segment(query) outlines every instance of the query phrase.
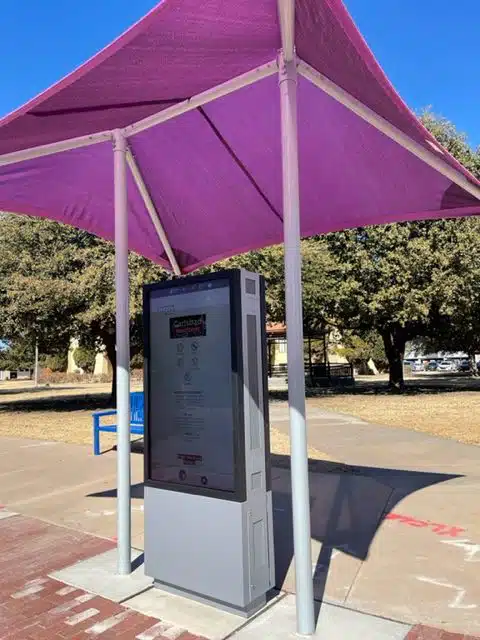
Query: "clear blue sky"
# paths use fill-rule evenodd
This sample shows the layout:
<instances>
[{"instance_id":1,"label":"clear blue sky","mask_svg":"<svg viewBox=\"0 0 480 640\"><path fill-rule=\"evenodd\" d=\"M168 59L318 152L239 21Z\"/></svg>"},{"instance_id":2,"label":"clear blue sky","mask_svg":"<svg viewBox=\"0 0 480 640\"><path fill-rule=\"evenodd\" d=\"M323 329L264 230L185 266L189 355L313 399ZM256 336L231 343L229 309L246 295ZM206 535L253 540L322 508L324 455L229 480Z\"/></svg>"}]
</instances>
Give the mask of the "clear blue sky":
<instances>
[{"instance_id":1,"label":"clear blue sky","mask_svg":"<svg viewBox=\"0 0 480 640\"><path fill-rule=\"evenodd\" d=\"M480 2L474 0L346 0L346 4L386 73L411 108L418 110L430 105L434 111L453 121L459 129L466 132L472 145L480 145L480 101L479 54ZM6 114L63 76L109 42L156 4L156 0L82 0L75 2L68 0L2 0L2 29L0 67L0 115Z\"/></svg>"}]
</instances>

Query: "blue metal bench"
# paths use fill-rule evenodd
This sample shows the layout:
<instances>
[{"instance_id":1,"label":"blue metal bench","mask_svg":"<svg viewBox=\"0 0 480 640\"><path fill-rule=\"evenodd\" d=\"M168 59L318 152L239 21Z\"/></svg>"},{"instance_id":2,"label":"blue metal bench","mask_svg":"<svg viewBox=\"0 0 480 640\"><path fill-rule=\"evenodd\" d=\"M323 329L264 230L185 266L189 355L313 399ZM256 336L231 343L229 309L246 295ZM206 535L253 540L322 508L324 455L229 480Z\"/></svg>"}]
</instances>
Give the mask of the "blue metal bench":
<instances>
[{"instance_id":1,"label":"blue metal bench","mask_svg":"<svg viewBox=\"0 0 480 640\"><path fill-rule=\"evenodd\" d=\"M144 392L132 392L130 395L130 433L137 435L144 435ZM92 414L93 420L93 443L94 455L100 455L100 432L117 432L117 424L106 425L101 423L101 418L107 416L112 416L117 414L116 408L111 410L97 411Z\"/></svg>"}]
</instances>

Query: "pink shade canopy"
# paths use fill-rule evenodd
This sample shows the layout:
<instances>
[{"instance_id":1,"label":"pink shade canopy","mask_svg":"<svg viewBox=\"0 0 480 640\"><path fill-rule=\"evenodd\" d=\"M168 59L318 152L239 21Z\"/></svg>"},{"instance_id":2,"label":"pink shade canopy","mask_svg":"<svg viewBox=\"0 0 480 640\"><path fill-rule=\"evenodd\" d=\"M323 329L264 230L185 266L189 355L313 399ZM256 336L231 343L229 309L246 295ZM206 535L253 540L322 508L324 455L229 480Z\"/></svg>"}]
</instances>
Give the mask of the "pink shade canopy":
<instances>
[{"instance_id":1,"label":"pink shade canopy","mask_svg":"<svg viewBox=\"0 0 480 640\"><path fill-rule=\"evenodd\" d=\"M276 0L164 0L116 41L50 89L0 121L0 155L89 134L121 128L275 59L281 44ZM278 81L274 75L129 138L129 144L183 273L224 257L282 241L282 202L280 116ZM363 225L414 219L480 214L480 201L375 129L299 75L298 94L301 230L303 236ZM114 234L112 142L106 142L0 167L0 210L58 219L111 240ZM433 138L402 102L365 43L340 0L296 0L296 55L416 142L439 156L476 186L480 184L448 153L432 149ZM168 259L132 178L128 176L129 247L169 268Z\"/></svg>"}]
</instances>

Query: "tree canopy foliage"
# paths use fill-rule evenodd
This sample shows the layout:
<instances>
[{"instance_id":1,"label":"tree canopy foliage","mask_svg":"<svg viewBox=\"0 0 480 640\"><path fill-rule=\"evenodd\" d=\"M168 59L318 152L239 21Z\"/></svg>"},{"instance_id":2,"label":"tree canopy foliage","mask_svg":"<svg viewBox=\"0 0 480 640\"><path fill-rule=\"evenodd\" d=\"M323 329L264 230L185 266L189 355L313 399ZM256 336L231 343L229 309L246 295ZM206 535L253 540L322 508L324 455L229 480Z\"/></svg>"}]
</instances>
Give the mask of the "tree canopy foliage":
<instances>
[{"instance_id":1,"label":"tree canopy foliage","mask_svg":"<svg viewBox=\"0 0 480 640\"><path fill-rule=\"evenodd\" d=\"M79 338L84 349L97 350L103 346L111 362L115 368L115 320L114 249L112 244L80 230L48 220L3 214L0 218L0 230L2 241L0 248L0 337L11 347L4 350L4 357L14 364L10 356L18 352L27 353L32 368L34 344L37 340L41 355L67 354L71 338ZM130 315L132 356L139 352L142 346L142 315L141 284L166 278L166 272L158 266L135 254L129 254L130 280Z\"/></svg>"}]
</instances>

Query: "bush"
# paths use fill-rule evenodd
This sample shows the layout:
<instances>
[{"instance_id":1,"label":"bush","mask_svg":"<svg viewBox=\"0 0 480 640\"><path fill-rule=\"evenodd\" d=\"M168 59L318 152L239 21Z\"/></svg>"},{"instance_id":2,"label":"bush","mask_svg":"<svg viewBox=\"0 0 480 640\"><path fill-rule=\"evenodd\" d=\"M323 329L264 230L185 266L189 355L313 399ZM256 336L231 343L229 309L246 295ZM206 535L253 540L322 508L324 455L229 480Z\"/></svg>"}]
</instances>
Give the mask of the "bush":
<instances>
[{"instance_id":1,"label":"bush","mask_svg":"<svg viewBox=\"0 0 480 640\"><path fill-rule=\"evenodd\" d=\"M58 355L52 355L46 356L44 361L42 364L45 368L50 370L52 372L66 372L68 363L68 358L66 354L64 355L56 354Z\"/></svg>"},{"instance_id":2,"label":"bush","mask_svg":"<svg viewBox=\"0 0 480 640\"><path fill-rule=\"evenodd\" d=\"M86 373L93 373L95 365L96 352L92 349L88 349L83 347L80 347L75 350L74 355L75 364L80 368Z\"/></svg>"},{"instance_id":3,"label":"bush","mask_svg":"<svg viewBox=\"0 0 480 640\"><path fill-rule=\"evenodd\" d=\"M132 370L141 369L143 369L143 354L141 353L136 353L131 359L130 365Z\"/></svg>"},{"instance_id":4,"label":"bush","mask_svg":"<svg viewBox=\"0 0 480 640\"><path fill-rule=\"evenodd\" d=\"M112 379L112 375L103 374L98 376L94 376L91 374L67 373L57 372L52 372L50 369L46 368L40 371L39 380L41 384L90 383L111 383Z\"/></svg>"}]
</instances>

